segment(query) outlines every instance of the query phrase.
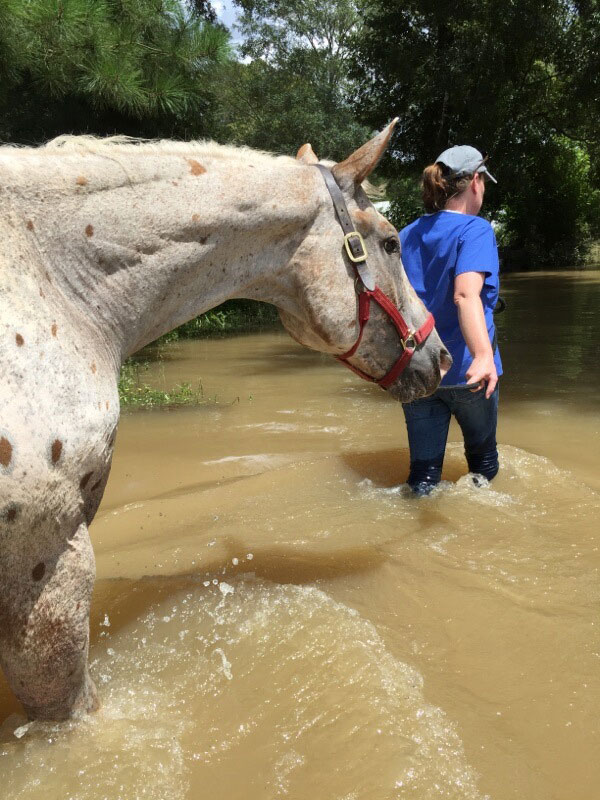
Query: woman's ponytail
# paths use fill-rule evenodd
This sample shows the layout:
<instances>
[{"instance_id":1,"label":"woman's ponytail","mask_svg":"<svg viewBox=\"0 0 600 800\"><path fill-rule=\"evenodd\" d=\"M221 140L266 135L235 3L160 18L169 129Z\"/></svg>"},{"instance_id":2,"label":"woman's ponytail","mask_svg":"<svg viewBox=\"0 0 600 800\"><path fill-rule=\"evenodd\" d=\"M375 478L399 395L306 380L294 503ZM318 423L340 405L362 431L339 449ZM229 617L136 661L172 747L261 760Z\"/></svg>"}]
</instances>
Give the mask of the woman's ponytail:
<instances>
[{"instance_id":1,"label":"woman's ponytail","mask_svg":"<svg viewBox=\"0 0 600 800\"><path fill-rule=\"evenodd\" d=\"M473 175L449 177L450 170L440 163L435 163L426 167L422 176L422 184L423 202L427 213L434 213L444 209L449 199L466 189L472 179Z\"/></svg>"}]
</instances>

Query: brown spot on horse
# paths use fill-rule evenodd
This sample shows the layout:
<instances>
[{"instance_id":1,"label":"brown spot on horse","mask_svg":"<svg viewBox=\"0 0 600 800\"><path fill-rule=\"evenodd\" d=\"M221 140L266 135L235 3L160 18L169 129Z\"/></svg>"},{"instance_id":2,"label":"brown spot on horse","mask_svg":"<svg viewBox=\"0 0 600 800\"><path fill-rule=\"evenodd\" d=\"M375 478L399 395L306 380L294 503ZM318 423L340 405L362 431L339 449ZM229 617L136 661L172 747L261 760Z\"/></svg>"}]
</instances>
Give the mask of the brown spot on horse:
<instances>
[{"instance_id":1,"label":"brown spot on horse","mask_svg":"<svg viewBox=\"0 0 600 800\"><path fill-rule=\"evenodd\" d=\"M8 439L3 436L0 440L0 464L5 467L9 466L12 456L12 446Z\"/></svg>"},{"instance_id":2,"label":"brown spot on horse","mask_svg":"<svg viewBox=\"0 0 600 800\"><path fill-rule=\"evenodd\" d=\"M57 324L55 323L53 323L51 327L51 332L53 337L56 337L57 335Z\"/></svg>"},{"instance_id":3,"label":"brown spot on horse","mask_svg":"<svg viewBox=\"0 0 600 800\"><path fill-rule=\"evenodd\" d=\"M197 160L193 159L186 159L190 165L190 170L191 174L197 176L205 173L206 171L205 167L202 166Z\"/></svg>"},{"instance_id":4,"label":"brown spot on horse","mask_svg":"<svg viewBox=\"0 0 600 800\"><path fill-rule=\"evenodd\" d=\"M17 333L15 337L16 342L17 346L21 347L22 346L24 345L24 339L22 335L18 333Z\"/></svg>"},{"instance_id":5,"label":"brown spot on horse","mask_svg":"<svg viewBox=\"0 0 600 800\"><path fill-rule=\"evenodd\" d=\"M86 177L82 175L79 175L76 180L76 184L79 186L84 186L88 184L88 181Z\"/></svg>"},{"instance_id":6,"label":"brown spot on horse","mask_svg":"<svg viewBox=\"0 0 600 800\"><path fill-rule=\"evenodd\" d=\"M34 224L32 220L28 220L26 223L26 227L29 231L33 231L34 229Z\"/></svg>"},{"instance_id":7,"label":"brown spot on horse","mask_svg":"<svg viewBox=\"0 0 600 800\"><path fill-rule=\"evenodd\" d=\"M85 229L86 236L91 237L92 237L94 233L94 229L92 225L88 224Z\"/></svg>"},{"instance_id":8,"label":"brown spot on horse","mask_svg":"<svg viewBox=\"0 0 600 800\"><path fill-rule=\"evenodd\" d=\"M35 581L40 581L43 577L45 573L46 569L45 565L42 561L33 568L32 573L32 579Z\"/></svg>"},{"instance_id":9,"label":"brown spot on horse","mask_svg":"<svg viewBox=\"0 0 600 800\"><path fill-rule=\"evenodd\" d=\"M62 453L63 445L61 440L56 439L52 444L51 449L51 459L53 464L56 464L59 460Z\"/></svg>"},{"instance_id":10,"label":"brown spot on horse","mask_svg":"<svg viewBox=\"0 0 600 800\"><path fill-rule=\"evenodd\" d=\"M91 372L95 374L97 370L96 364L93 362L91 365Z\"/></svg>"},{"instance_id":11,"label":"brown spot on horse","mask_svg":"<svg viewBox=\"0 0 600 800\"><path fill-rule=\"evenodd\" d=\"M11 505L5 510L3 515L6 522L10 523L14 522L18 514L18 507L15 505Z\"/></svg>"}]
</instances>

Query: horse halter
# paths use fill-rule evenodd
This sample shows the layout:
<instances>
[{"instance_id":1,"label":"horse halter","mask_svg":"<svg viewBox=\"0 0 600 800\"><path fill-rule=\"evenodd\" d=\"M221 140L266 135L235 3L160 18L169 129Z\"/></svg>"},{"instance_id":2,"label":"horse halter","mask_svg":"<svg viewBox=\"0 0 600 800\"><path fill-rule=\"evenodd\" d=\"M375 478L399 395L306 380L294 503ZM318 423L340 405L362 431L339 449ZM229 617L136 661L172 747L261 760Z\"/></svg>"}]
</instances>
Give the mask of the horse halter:
<instances>
[{"instance_id":1,"label":"horse halter","mask_svg":"<svg viewBox=\"0 0 600 800\"><path fill-rule=\"evenodd\" d=\"M376 285L366 263L367 251L361 234L355 230L342 193L331 171L321 164L314 164L320 171L330 194L337 217L344 232L344 244L346 252L356 271L355 287L359 300L358 314L359 328L358 338L351 349L336 358L344 364L363 379L376 383L386 390L407 367L418 345L425 341L434 328L434 318L430 312L418 331L411 331L399 310L383 291ZM380 379L372 377L350 363L348 359L354 355L360 344L366 324L369 320L371 299L377 303L388 316L398 333L403 351L388 372Z\"/></svg>"}]
</instances>

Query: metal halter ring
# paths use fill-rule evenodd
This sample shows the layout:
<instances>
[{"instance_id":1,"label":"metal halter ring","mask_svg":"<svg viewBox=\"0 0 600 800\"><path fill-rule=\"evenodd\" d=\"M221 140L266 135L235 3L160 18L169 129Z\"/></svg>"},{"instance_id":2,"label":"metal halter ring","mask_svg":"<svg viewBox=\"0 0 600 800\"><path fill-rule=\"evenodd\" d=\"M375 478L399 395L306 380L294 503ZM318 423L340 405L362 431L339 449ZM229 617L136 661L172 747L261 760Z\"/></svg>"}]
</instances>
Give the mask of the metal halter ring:
<instances>
[{"instance_id":1,"label":"metal halter ring","mask_svg":"<svg viewBox=\"0 0 600 800\"><path fill-rule=\"evenodd\" d=\"M408 335L404 338L400 339L403 349L406 350L410 349L413 350L417 348L417 342L415 336L417 332L410 331Z\"/></svg>"}]
</instances>

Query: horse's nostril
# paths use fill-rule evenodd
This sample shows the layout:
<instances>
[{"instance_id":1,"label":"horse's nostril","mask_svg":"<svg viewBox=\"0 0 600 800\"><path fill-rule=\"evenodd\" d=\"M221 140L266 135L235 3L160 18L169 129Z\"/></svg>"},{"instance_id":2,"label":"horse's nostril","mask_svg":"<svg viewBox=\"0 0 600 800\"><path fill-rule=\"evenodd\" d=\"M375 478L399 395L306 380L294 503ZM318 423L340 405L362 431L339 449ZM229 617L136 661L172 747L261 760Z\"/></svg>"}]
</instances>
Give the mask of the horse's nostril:
<instances>
[{"instance_id":1,"label":"horse's nostril","mask_svg":"<svg viewBox=\"0 0 600 800\"><path fill-rule=\"evenodd\" d=\"M440 353L440 369L441 377L443 378L445 374L449 371L452 365L453 360L450 354L446 348L441 348Z\"/></svg>"}]
</instances>

